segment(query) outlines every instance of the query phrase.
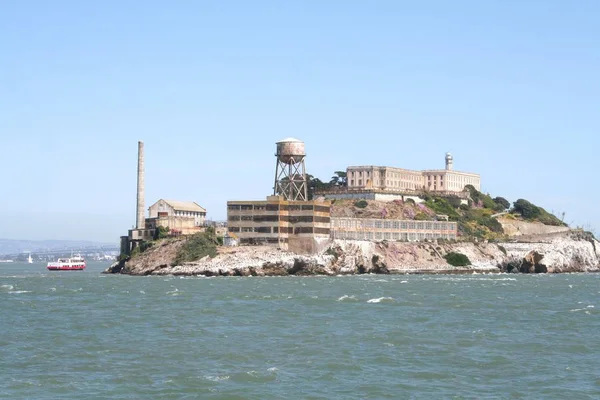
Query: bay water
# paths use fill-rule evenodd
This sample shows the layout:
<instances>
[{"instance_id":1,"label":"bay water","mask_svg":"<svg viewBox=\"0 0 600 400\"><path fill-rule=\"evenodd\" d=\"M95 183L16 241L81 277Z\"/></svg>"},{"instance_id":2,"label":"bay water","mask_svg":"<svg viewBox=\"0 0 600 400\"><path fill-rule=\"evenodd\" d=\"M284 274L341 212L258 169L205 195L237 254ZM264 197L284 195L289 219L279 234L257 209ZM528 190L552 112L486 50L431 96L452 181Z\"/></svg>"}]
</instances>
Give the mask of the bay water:
<instances>
[{"instance_id":1,"label":"bay water","mask_svg":"<svg viewBox=\"0 0 600 400\"><path fill-rule=\"evenodd\" d=\"M90 262L86 271L50 272L41 264L0 264L0 398L15 399L402 399L600 399L600 274L524 275L367 275L328 277L137 277L100 274L109 264Z\"/></svg>"}]
</instances>

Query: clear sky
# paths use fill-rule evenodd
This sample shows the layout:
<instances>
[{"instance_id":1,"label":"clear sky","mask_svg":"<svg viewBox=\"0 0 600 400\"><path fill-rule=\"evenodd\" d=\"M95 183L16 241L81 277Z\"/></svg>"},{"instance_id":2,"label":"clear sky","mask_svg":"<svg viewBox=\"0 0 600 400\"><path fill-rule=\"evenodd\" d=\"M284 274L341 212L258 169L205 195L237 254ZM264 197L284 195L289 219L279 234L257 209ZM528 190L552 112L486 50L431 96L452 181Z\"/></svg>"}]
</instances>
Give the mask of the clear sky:
<instances>
[{"instance_id":1,"label":"clear sky","mask_svg":"<svg viewBox=\"0 0 600 400\"><path fill-rule=\"evenodd\" d=\"M522 197L556 213L566 212L565 221L600 231L598 164L600 113L600 1L480 1L320 1L62 1L23 0L0 2L0 237L18 239L74 239L116 242L135 223L137 140L146 142L146 207L160 198L195 201L206 208L210 219L225 220L227 200L262 199L273 191L275 141L290 136L306 141L307 171L323 180L350 165L388 165L411 169L443 168L445 151L453 153L455 170L481 173L483 191L513 201Z\"/></svg>"}]
</instances>

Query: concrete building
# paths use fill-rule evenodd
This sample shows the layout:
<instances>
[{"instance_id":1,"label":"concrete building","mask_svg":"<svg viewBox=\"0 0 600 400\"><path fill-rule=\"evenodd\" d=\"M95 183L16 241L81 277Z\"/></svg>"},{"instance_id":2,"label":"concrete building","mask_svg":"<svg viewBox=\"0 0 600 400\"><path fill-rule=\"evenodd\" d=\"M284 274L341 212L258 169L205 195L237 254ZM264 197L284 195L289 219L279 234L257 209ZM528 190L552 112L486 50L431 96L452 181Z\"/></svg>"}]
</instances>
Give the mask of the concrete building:
<instances>
[{"instance_id":1,"label":"concrete building","mask_svg":"<svg viewBox=\"0 0 600 400\"><path fill-rule=\"evenodd\" d=\"M331 218L331 238L338 239L381 241L385 240L392 241L419 241L439 239L456 239L457 235L457 223L444 221L427 221L380 219L343 218Z\"/></svg>"},{"instance_id":2,"label":"concrete building","mask_svg":"<svg viewBox=\"0 0 600 400\"><path fill-rule=\"evenodd\" d=\"M330 237L330 213L331 201L297 201L285 200L283 196L270 196L264 201L231 201L227 202L228 232L239 239L239 244L270 245L277 246L285 250L301 253L312 253L320 250L320 246L327 242Z\"/></svg>"},{"instance_id":3,"label":"concrete building","mask_svg":"<svg viewBox=\"0 0 600 400\"><path fill-rule=\"evenodd\" d=\"M160 199L151 206L149 208L149 218L168 217L186 217L193 218L193 222L194 226L203 226L206 219L206 210L195 202L187 201L179 201Z\"/></svg>"},{"instance_id":4,"label":"concrete building","mask_svg":"<svg viewBox=\"0 0 600 400\"><path fill-rule=\"evenodd\" d=\"M348 188L357 189L375 189L384 190L386 189L400 191L410 191L423 190L425 186L423 174L419 171L415 171L392 167L366 166L352 166L347 168L347 174Z\"/></svg>"},{"instance_id":5,"label":"concrete building","mask_svg":"<svg viewBox=\"0 0 600 400\"><path fill-rule=\"evenodd\" d=\"M445 170L431 170L417 171L391 167L365 166L351 166L347 168L348 191L357 190L371 190L404 193L418 191L443 192L447 194L462 192L466 185L473 185L477 190L481 190L480 174L456 171L453 170L453 156L447 152L445 159Z\"/></svg>"},{"instance_id":6,"label":"concrete building","mask_svg":"<svg viewBox=\"0 0 600 400\"><path fill-rule=\"evenodd\" d=\"M171 235L190 235L202 231L206 220L206 209L194 202L187 202L161 199L149 207L149 218L146 218L146 226L151 229L156 229L161 226L169 228Z\"/></svg>"}]
</instances>

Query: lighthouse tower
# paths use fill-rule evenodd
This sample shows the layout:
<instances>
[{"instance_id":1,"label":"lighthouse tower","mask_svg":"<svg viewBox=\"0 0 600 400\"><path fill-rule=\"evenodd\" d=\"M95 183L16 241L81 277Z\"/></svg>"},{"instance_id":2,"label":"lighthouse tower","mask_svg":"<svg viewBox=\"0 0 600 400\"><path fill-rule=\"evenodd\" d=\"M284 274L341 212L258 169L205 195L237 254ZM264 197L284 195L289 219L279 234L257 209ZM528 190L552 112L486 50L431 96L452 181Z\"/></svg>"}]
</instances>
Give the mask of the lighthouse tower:
<instances>
[{"instance_id":1,"label":"lighthouse tower","mask_svg":"<svg viewBox=\"0 0 600 400\"><path fill-rule=\"evenodd\" d=\"M452 157L451 153L447 152L445 158L445 169L449 171L453 169L453 155Z\"/></svg>"}]
</instances>

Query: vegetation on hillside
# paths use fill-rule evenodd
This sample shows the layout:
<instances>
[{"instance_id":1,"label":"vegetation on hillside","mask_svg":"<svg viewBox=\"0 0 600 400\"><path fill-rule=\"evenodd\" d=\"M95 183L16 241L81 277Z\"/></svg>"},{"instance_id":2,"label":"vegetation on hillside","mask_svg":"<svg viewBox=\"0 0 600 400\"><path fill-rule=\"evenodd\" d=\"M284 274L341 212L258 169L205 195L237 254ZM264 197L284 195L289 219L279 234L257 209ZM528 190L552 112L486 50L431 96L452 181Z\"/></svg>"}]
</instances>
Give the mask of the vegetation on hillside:
<instances>
[{"instance_id":1,"label":"vegetation on hillside","mask_svg":"<svg viewBox=\"0 0 600 400\"><path fill-rule=\"evenodd\" d=\"M529 221L537 221L547 225L561 226L565 226L566 224L558 218L552 214L548 212L543 208L535 205L528 201L524 199L519 199L513 203L513 207L512 211L521 215L525 219Z\"/></svg>"},{"instance_id":2,"label":"vegetation on hillside","mask_svg":"<svg viewBox=\"0 0 600 400\"><path fill-rule=\"evenodd\" d=\"M469 200L463 199L457 196L438 196L434 193L426 193L421 196L425 201L419 205L411 198L386 202L367 200L338 200L333 204L332 215L338 217L376 218L393 219L432 220L439 220L447 217L449 221L457 222L459 235L466 239L502 240L506 237L502 225L497 219L499 214L507 214L511 218L521 218L528 221L537 221L551 225L564 225L559 219L542 208L522 199L517 200L512 207L509 201L503 197L492 198L489 194L482 193L469 184L464 188L469 194Z\"/></svg>"},{"instance_id":3,"label":"vegetation on hillside","mask_svg":"<svg viewBox=\"0 0 600 400\"><path fill-rule=\"evenodd\" d=\"M471 265L469 258L465 255L461 253L453 252L451 252L445 255L444 254L444 258L450 265L458 267L461 266L466 266Z\"/></svg>"},{"instance_id":4,"label":"vegetation on hillside","mask_svg":"<svg viewBox=\"0 0 600 400\"><path fill-rule=\"evenodd\" d=\"M212 227L208 227L205 232L196 233L186 238L184 243L180 248L177 253L175 260L173 261L173 265L180 265L186 262L196 261L206 256L215 257L217 253L217 246L221 244L213 228Z\"/></svg>"}]
</instances>

